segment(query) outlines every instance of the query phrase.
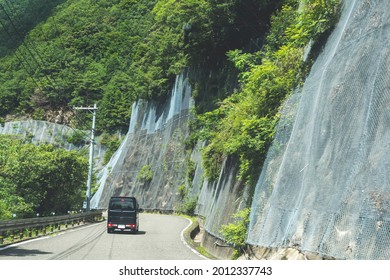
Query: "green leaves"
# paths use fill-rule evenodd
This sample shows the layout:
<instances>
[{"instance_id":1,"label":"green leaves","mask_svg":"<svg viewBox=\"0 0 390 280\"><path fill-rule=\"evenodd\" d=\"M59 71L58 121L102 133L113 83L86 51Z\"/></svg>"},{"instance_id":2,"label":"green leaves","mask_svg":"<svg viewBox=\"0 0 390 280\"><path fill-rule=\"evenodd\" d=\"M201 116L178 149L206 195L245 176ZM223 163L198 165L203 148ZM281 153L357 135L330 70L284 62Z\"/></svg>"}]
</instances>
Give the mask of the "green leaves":
<instances>
[{"instance_id":1,"label":"green leaves","mask_svg":"<svg viewBox=\"0 0 390 280\"><path fill-rule=\"evenodd\" d=\"M110 1L89 1L85 0L65 1L58 0L54 3L65 2L53 11L42 9L45 18L28 34L23 39L24 43L7 56L0 56L0 115L37 112L41 109L50 110L101 102L105 112L103 116L99 116L98 130L109 131L121 130L126 132L131 104L140 96L152 96L148 90L156 92L167 92L166 87L170 81L158 61L172 56L176 46L171 44L165 48L171 53L163 53L159 56L154 55L143 64L144 54L137 51L145 44L149 44L147 38L154 21L151 11L157 1L130 1L126 0ZM161 45L165 34L161 34L148 48ZM174 66L177 72L179 67L176 62ZM35 0L32 2L46 2L39 0ZM113 108L113 114L108 113Z\"/></svg>"},{"instance_id":2,"label":"green leaves","mask_svg":"<svg viewBox=\"0 0 390 280\"><path fill-rule=\"evenodd\" d=\"M193 93L197 92L197 104L203 105L202 112L215 109L199 117L199 136L210 144L203 150L203 162L208 178L216 178L224 155L233 155L240 159L240 179L252 182L265 157L268 146L272 140L280 106L285 98L302 83L308 63L302 61L303 48L312 40L316 41L334 25L338 15L339 0L261 0L209 0L141 0L89 1L85 0L65 1L51 1L59 5L53 10L41 7L44 15L32 31L23 38L26 44L21 44L16 40L7 45L13 47L14 54L0 57L0 116L26 112L42 118L46 110L97 103L99 107L97 130L112 133L127 130L132 104L137 98L155 99L162 98L170 91L176 74L189 66L196 71L197 80L193 85ZM22 5L32 1L20 0L16 15L20 14ZM270 20L270 15L274 10L278 10ZM237 74L240 84L235 85ZM33 0L42 4L47 1ZM256 48L257 52L246 50ZM31 57L29 50L36 55ZM234 90L234 94L226 98Z\"/></svg>"},{"instance_id":3,"label":"green leaves","mask_svg":"<svg viewBox=\"0 0 390 280\"><path fill-rule=\"evenodd\" d=\"M176 75L185 68L191 66L206 74L211 70L219 69L226 60L225 52L245 45L253 38L261 37L268 22L269 13L280 1L235 0L219 1L193 0L141 0L91 1L85 0L69 1L57 0L42 9L41 21L27 34L23 34L24 43L12 42L14 53L0 58L0 116L19 113L30 113L42 118L42 110L54 110L68 106L98 103L103 113L98 119L98 130L105 131L126 130L129 114L129 105L138 98L154 99L162 97L169 93ZM247 64L254 65L251 56L243 53L234 62L244 73L248 68ZM29 1L20 0L16 14L20 15ZM35 4L45 4L43 0L33 0ZM197 81L202 83L210 81Z\"/></svg>"},{"instance_id":4,"label":"green leaves","mask_svg":"<svg viewBox=\"0 0 390 280\"><path fill-rule=\"evenodd\" d=\"M153 173L152 166L148 164L143 166L142 167L139 171L137 175L137 180L141 181L141 183L149 183L153 178Z\"/></svg>"},{"instance_id":5,"label":"green leaves","mask_svg":"<svg viewBox=\"0 0 390 280\"><path fill-rule=\"evenodd\" d=\"M311 40L316 41L319 36L334 26L339 15L340 0L307 0L302 2L302 11L297 11L295 18L292 23L285 30L286 35L289 40L289 44L292 44L297 47L304 47Z\"/></svg>"},{"instance_id":6,"label":"green leaves","mask_svg":"<svg viewBox=\"0 0 390 280\"><path fill-rule=\"evenodd\" d=\"M75 152L57 149L50 145L36 146L32 144L24 144L17 139L5 136L0 136L0 204L5 209L2 215L7 218L10 212L15 213L20 217L35 215L36 212L42 215L54 212L58 214L66 213L70 210L76 210L80 209L84 196L88 165L87 160L81 155Z\"/></svg>"},{"instance_id":7,"label":"green leaves","mask_svg":"<svg viewBox=\"0 0 390 280\"><path fill-rule=\"evenodd\" d=\"M204 114L199 117L200 125L204 130L199 134L201 138L208 141L209 145L204 149L202 158L208 179L216 179L218 175L218 163L220 167L222 155L237 155L240 161L238 178L252 185L254 184L266 155L269 146L273 138L278 117L278 110L284 100L293 90L301 85L304 79L306 65L303 59L303 50L310 40L316 40L334 24L337 17L338 1L334 0L325 1L319 0L308 0L303 2L292 0L286 3L271 19L271 27L262 52L248 53L238 49L229 51L227 55L239 71L240 87L234 94L219 103L219 107L213 111Z\"/></svg>"},{"instance_id":8,"label":"green leaves","mask_svg":"<svg viewBox=\"0 0 390 280\"><path fill-rule=\"evenodd\" d=\"M233 245L235 249L233 256L233 258L237 258L240 254L240 248L246 244L247 231L247 227L249 223L249 219L250 209L246 208L239 211L233 215L234 222L227 225L222 225L221 229L221 233L227 242Z\"/></svg>"}]
</instances>

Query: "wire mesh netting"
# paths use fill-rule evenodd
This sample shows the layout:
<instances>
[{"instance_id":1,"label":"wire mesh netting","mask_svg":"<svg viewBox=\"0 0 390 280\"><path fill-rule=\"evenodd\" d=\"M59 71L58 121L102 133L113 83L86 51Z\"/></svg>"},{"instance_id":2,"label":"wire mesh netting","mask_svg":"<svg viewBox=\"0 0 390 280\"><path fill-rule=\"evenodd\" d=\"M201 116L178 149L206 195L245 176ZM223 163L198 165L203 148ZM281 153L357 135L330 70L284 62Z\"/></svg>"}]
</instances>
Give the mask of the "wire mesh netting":
<instances>
[{"instance_id":1,"label":"wire mesh netting","mask_svg":"<svg viewBox=\"0 0 390 280\"><path fill-rule=\"evenodd\" d=\"M323 52L314 65L301 93L294 94L286 103L274 142L257 185L252 207L251 220L249 227L248 243L266 247L281 247L292 246L308 251L343 259L390 259L390 159L389 155L390 149L390 50L387 46L390 42L390 1L374 1L352 0L344 2L344 9L339 23L330 38Z\"/></svg>"},{"instance_id":2,"label":"wire mesh netting","mask_svg":"<svg viewBox=\"0 0 390 280\"><path fill-rule=\"evenodd\" d=\"M136 196L142 208L172 210L178 207L181 198L177 187L185 183L186 162L185 149L185 140L188 136L190 109L192 105L190 85L187 76L183 73L177 77L170 100L167 104L160 104L153 102L139 101L133 104L132 113L128 134L99 177L99 188L91 201L91 208L107 208L109 197L114 196Z\"/></svg>"},{"instance_id":3,"label":"wire mesh netting","mask_svg":"<svg viewBox=\"0 0 390 280\"><path fill-rule=\"evenodd\" d=\"M42 143L53 144L70 150L72 149L76 149L75 145L68 142L68 138L75 132L75 130L67 126L49 122L45 121L35 120L28 120L24 121L17 121L7 122L2 125L0 123L0 134L11 135L18 135L28 140L32 143ZM84 131L81 133L85 133Z\"/></svg>"},{"instance_id":4,"label":"wire mesh netting","mask_svg":"<svg viewBox=\"0 0 390 280\"><path fill-rule=\"evenodd\" d=\"M249 199L250 191L249 186L245 186L237 180L237 167L234 160L230 157L226 157L223 163L219 178L216 182L210 182L204 180L200 189L195 212L198 216L206 217L204 227L207 232L220 239L224 239L221 232L222 225L226 225L235 221L236 219L232 216L247 206ZM196 174L194 180L200 175L203 176L203 170L201 174Z\"/></svg>"},{"instance_id":5,"label":"wire mesh netting","mask_svg":"<svg viewBox=\"0 0 390 280\"><path fill-rule=\"evenodd\" d=\"M191 89L185 72L177 77L170 99L164 104L158 104L154 102L139 101L133 104L132 113L128 132L119 149L113 156L99 177L99 188L91 200L91 208L107 208L110 196L136 196L141 207L145 209L172 210L178 210L196 206L195 213L206 218L205 230L219 238L221 225L226 224L232 221L232 215L245 206L248 199L248 188L240 185L236 180L236 169L232 158L225 159L218 182L208 182L205 178L201 160L201 150L204 144L199 142L190 157L195 169L190 183L188 178L187 169L189 162L185 149L185 145L189 130L190 110L192 104L191 97ZM140 175L146 165L152 174L150 180L143 179ZM186 197L180 192L179 187L186 187Z\"/></svg>"}]
</instances>

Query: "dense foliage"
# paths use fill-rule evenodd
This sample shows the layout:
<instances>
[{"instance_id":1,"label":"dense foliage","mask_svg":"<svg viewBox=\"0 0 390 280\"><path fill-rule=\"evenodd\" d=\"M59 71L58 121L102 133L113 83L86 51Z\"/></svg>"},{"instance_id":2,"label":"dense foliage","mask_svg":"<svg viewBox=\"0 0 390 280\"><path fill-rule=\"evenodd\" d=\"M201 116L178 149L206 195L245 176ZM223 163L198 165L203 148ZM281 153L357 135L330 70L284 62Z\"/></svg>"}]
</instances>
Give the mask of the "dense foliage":
<instances>
[{"instance_id":1,"label":"dense foliage","mask_svg":"<svg viewBox=\"0 0 390 280\"><path fill-rule=\"evenodd\" d=\"M54 7L66 0L53 0L49 1L45 0L20 0L16 1L6 0L0 0L0 57L12 52L12 50L22 44L25 36L31 30L40 22L46 19Z\"/></svg>"},{"instance_id":2,"label":"dense foliage","mask_svg":"<svg viewBox=\"0 0 390 280\"><path fill-rule=\"evenodd\" d=\"M240 179L252 184L260 169L273 136L278 117L278 111L283 101L293 90L301 85L313 59L302 60L305 47L313 45L312 56L336 21L339 8L339 0L87 0L22 0L18 1L0 0L0 117L4 120L27 115L40 119L48 119L56 110L71 111L73 106L98 104L97 132L104 133L111 154L119 145L119 141L108 134L127 130L132 104L138 97L164 101L177 74L186 68L190 69L193 92L196 99L198 120L195 126L195 140L205 140L208 144L203 150L203 163L208 179L214 180L218 175L223 156L235 156L240 164ZM41 205L37 202L48 196L46 190L32 198L25 196L27 188L36 188L46 178L55 178L39 166L34 166L26 177L32 182L18 185L23 191L19 193L14 182L0 172L1 198L8 194L12 202L1 200L0 208L22 213L47 210L57 205ZM37 157L28 159L45 167L51 166L53 162L45 162L39 155L46 152L50 159L55 151L48 146L36 147L6 143ZM88 115L79 112L70 125L81 125ZM7 164L9 171L12 163L23 166L15 159ZM83 141L74 134L72 141ZM60 209L69 208L72 204L62 205ZM15 209L12 204L25 210ZM84 176L83 170L77 180ZM28 172L30 167L19 172Z\"/></svg>"},{"instance_id":3,"label":"dense foliage","mask_svg":"<svg viewBox=\"0 0 390 280\"><path fill-rule=\"evenodd\" d=\"M131 104L143 90L137 81L139 69L134 65L142 48L142 43L153 23L151 11L156 1L102 1L76 0L78 1L67 1L57 7L46 20L41 22L24 37L24 43L13 49L13 53L0 59L0 116L5 116L9 114L28 114L39 116L35 111L44 109L46 112L60 108L70 110L72 106L83 106L98 103L99 110L98 129L106 131L126 130L131 110ZM11 26L21 27L14 17ZM4 17L4 11L0 10L0 14ZM9 9L8 14L13 14Z\"/></svg>"},{"instance_id":4,"label":"dense foliage","mask_svg":"<svg viewBox=\"0 0 390 280\"><path fill-rule=\"evenodd\" d=\"M240 167L240 179L253 184L265 158L267 150L271 142L278 119L278 111L283 101L293 90L301 85L305 77L306 69L313 63L310 59L303 61L304 48L309 45L310 41L317 42L336 22L339 9L338 0L316 0L298 1L290 0L285 2L281 10L272 17L271 26L264 47L261 51L253 53L246 53L241 50L230 50L227 55L240 72L240 88L230 96L221 102L219 107L213 111L206 113L199 117L202 129L199 136L210 144L203 150L203 162L206 169L206 175L211 179L215 179L224 155L231 155L239 157Z\"/></svg>"},{"instance_id":5,"label":"dense foliage","mask_svg":"<svg viewBox=\"0 0 390 280\"><path fill-rule=\"evenodd\" d=\"M35 216L38 212L40 215L63 214L71 210L77 210L81 209L83 199L85 199L85 184L87 177L88 163L85 157L74 151L69 151L61 149L56 149L51 145L44 145L38 146L31 144L25 143L21 140L11 136L4 136L0 135L0 219L5 219L10 218L14 213L18 218Z\"/></svg>"},{"instance_id":6,"label":"dense foliage","mask_svg":"<svg viewBox=\"0 0 390 280\"><path fill-rule=\"evenodd\" d=\"M241 47L254 38L260 37L266 29L270 12L281 1L229 0L224 1L188 0L181 1L171 0L94 0L51 1L51 5L40 12L45 16L37 17L30 32L24 31L28 21L24 23L18 20L19 11L30 12L33 19L35 10L28 10L33 2L44 2L44 0L21 1L17 9L7 4L9 0L5 1L0 12L0 17L7 27L1 36L13 43L7 43L9 55L0 56L0 117L18 114L29 114L37 118L48 118L45 114L51 110L62 108L70 110L72 106L99 104L98 130L111 132L119 130L126 131L132 102L139 98L164 98L171 87L176 75L186 67L199 67L203 70L218 69L223 61L227 50ZM54 9L50 8L62 2ZM23 44L19 41L23 37Z\"/></svg>"}]
</instances>

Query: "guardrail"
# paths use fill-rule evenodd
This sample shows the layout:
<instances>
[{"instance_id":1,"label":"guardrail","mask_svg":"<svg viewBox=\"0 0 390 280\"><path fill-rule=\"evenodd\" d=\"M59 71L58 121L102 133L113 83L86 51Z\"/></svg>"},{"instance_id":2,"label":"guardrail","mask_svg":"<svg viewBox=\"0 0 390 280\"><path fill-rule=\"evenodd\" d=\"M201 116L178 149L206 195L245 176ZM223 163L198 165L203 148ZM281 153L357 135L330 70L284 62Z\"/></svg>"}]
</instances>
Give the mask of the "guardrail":
<instances>
[{"instance_id":1,"label":"guardrail","mask_svg":"<svg viewBox=\"0 0 390 280\"><path fill-rule=\"evenodd\" d=\"M61 230L61 226L67 227L83 224L87 222L96 222L102 220L102 211L92 211L90 212L58 216L43 217L39 218L22 219L8 220L4 221L0 221L0 245L4 245L4 240L8 237L12 237L12 240L18 239L22 241L27 234L27 238L31 238L41 236L56 231Z\"/></svg>"}]
</instances>

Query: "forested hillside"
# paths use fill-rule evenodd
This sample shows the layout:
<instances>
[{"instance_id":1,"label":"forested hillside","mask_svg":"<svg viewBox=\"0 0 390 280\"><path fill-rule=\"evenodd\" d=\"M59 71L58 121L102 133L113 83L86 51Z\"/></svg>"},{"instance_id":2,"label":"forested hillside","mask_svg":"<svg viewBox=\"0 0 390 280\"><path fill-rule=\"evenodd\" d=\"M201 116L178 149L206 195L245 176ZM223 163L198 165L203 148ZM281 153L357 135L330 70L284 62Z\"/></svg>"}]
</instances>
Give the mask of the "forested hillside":
<instances>
[{"instance_id":1,"label":"forested hillside","mask_svg":"<svg viewBox=\"0 0 390 280\"><path fill-rule=\"evenodd\" d=\"M251 40L263 37L268 25L268 20L273 9L280 6L281 1L203 1L156 1L152 0L128 1L90 1L86 0L66 1L52 9L48 8L41 12L46 14L38 18L33 15L31 0L25 3L25 7L14 8L5 0L1 6L1 19L5 32L0 35L8 41L7 46L13 48L0 60L0 114L3 118L8 115L28 114L36 118L45 118L45 110L69 107L97 102L100 108L99 121L99 129L107 131L126 130L132 102L138 98L154 98L166 95L176 75L186 67L203 67L207 70L221 68L227 50L244 47ZM31 11L35 27L27 34L26 28L31 20L18 20L23 10L27 13ZM23 44L19 41L23 35Z\"/></svg>"},{"instance_id":2,"label":"forested hillside","mask_svg":"<svg viewBox=\"0 0 390 280\"><path fill-rule=\"evenodd\" d=\"M0 15L0 57L12 53L13 50L23 43L25 36L39 23L46 20L51 14L54 7L55 7L66 0L55 0L51 1L41 0L20 0L16 1L4 0L0 0Z\"/></svg>"},{"instance_id":3,"label":"forested hillside","mask_svg":"<svg viewBox=\"0 0 390 280\"><path fill-rule=\"evenodd\" d=\"M231 155L240 163L239 179L253 185L272 139L278 118L278 110L283 101L294 89L302 84L313 59L320 49L325 38L337 20L339 8L339 0L180 0L75 0L61 1L27 0L16 3L6 0L0 0L0 117L2 122L17 119L29 118L52 121L52 116L60 112L68 112L72 117L65 124L80 128L89 116L73 112L72 107L98 103L97 133L127 132L131 110L131 104L139 98L164 101L178 74L188 68L196 107L191 139L187 142L193 146L199 139L209 144L203 149L203 164L208 180L216 180L224 156Z\"/></svg>"}]
</instances>

